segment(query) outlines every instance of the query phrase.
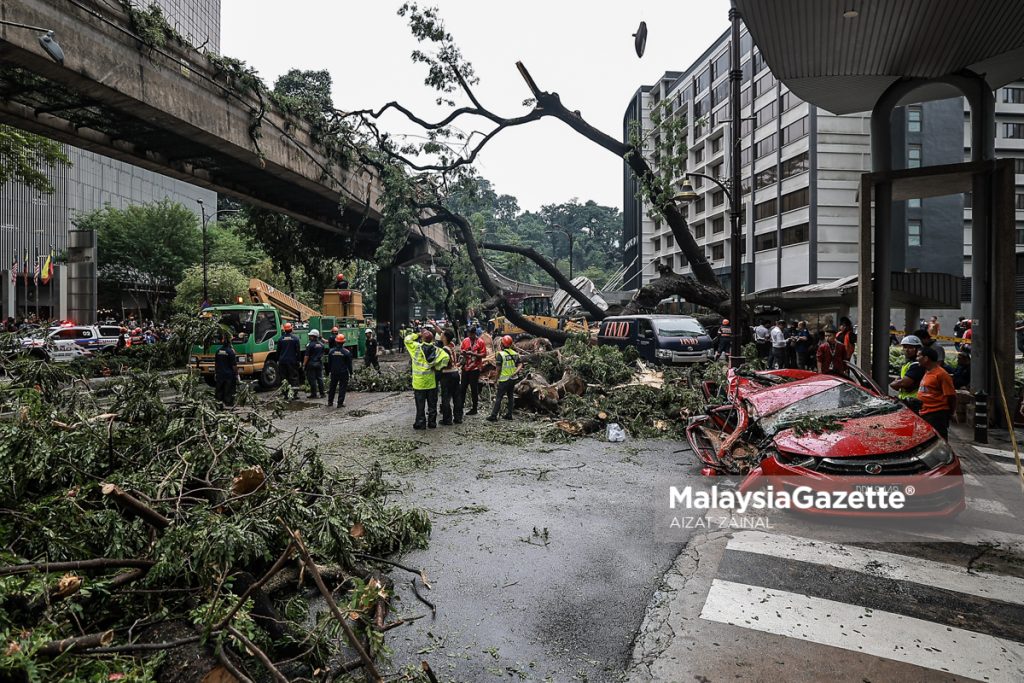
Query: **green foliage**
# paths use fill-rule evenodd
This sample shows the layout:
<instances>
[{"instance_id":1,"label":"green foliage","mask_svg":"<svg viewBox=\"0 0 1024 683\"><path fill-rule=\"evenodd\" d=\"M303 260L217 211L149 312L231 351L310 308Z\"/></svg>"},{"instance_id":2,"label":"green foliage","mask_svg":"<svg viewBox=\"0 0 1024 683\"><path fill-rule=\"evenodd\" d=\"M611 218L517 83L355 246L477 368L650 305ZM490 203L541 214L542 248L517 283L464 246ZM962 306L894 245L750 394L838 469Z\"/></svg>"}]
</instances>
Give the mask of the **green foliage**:
<instances>
[{"instance_id":1,"label":"green foliage","mask_svg":"<svg viewBox=\"0 0 1024 683\"><path fill-rule=\"evenodd\" d=\"M209 304L235 303L238 296L245 296L248 290L249 279L235 267L230 265L211 265L207 269ZM181 312L198 312L203 299L203 269L201 265L186 270L181 281L176 285L176 294L173 304L175 309Z\"/></svg>"},{"instance_id":2,"label":"green foliage","mask_svg":"<svg viewBox=\"0 0 1024 683\"><path fill-rule=\"evenodd\" d=\"M424 82L429 87L440 93L436 101L438 105L446 104L450 106L456 106L451 96L459 88L458 75L470 85L476 84L478 80L471 64L463 57L452 36L445 27L436 7L421 9L416 2L407 2L400 7L398 14L403 17L407 16L411 32L418 42L436 43L436 53L431 53L418 49L413 51L411 56L414 63L421 63L427 66L428 74Z\"/></svg>"},{"instance_id":3,"label":"green foliage","mask_svg":"<svg viewBox=\"0 0 1024 683\"><path fill-rule=\"evenodd\" d=\"M687 121L685 108L673 110L673 100L662 100L652 107L650 113L651 129L646 131L634 123L628 130L628 139L632 154L641 154L654 173L650 176L640 178L638 198L645 202L652 217L659 218L663 216L659 207L670 202L676 193L675 182L686 172L687 143Z\"/></svg>"},{"instance_id":4,"label":"green foliage","mask_svg":"<svg viewBox=\"0 0 1024 683\"><path fill-rule=\"evenodd\" d=\"M45 194L50 194L55 191L45 170L71 163L59 142L13 128L4 124L0 124L0 187L10 181L20 182L32 189Z\"/></svg>"},{"instance_id":5,"label":"green foliage","mask_svg":"<svg viewBox=\"0 0 1024 683\"><path fill-rule=\"evenodd\" d=\"M397 392L412 391L411 380L411 373L407 370L398 370L388 367L382 367L382 372L378 373L375 369L358 366L351 378L348 387L349 391L368 392Z\"/></svg>"},{"instance_id":6,"label":"green foliage","mask_svg":"<svg viewBox=\"0 0 1024 683\"><path fill-rule=\"evenodd\" d=\"M171 42L181 45L185 45L186 41L167 20L161 8L154 3L142 8L138 7L136 3L131 0L119 0L120 5L127 15L130 30L143 44L151 48L160 48Z\"/></svg>"},{"instance_id":7,"label":"green foliage","mask_svg":"<svg viewBox=\"0 0 1024 683\"><path fill-rule=\"evenodd\" d=\"M142 205L132 205L124 209L116 209L110 206L76 217L74 223L79 229L95 231L97 238L98 266L100 279L116 287L129 286L143 290L156 317L158 301L162 293L170 290L181 280L185 270L201 260L202 251L200 222L196 214L180 204L165 199L154 203Z\"/></svg>"},{"instance_id":8,"label":"green foliage","mask_svg":"<svg viewBox=\"0 0 1024 683\"><path fill-rule=\"evenodd\" d=\"M155 659L93 661L72 656L48 661L33 655L42 642L112 628L125 640L133 624L180 620L202 630L239 600L232 576L243 570L260 577L288 543L284 526L300 531L316 562L352 568L355 552L381 555L426 545L431 523L424 511L397 507L389 499L394 487L376 466L363 475L345 476L325 465L317 450L278 433L263 410L243 391L241 406L232 411L219 410L208 389L186 374L168 379L138 371L112 381L100 396L87 390L72 390L69 369L3 358L0 365L9 382L2 397L3 411L13 417L0 423L0 563L7 565L45 559L51 562L105 557L146 559L155 563L136 584L116 589L110 582L119 569L88 572L82 590L63 600L50 599L57 576L34 573L0 579L0 629L6 648L0 655L2 676L38 680L104 680L108 673L129 672L139 680L151 680ZM308 638L302 655L312 668L340 655L337 634L322 624L310 632L303 612L290 595L278 599L289 643ZM101 488L103 481L116 484L171 521L164 530L150 529L141 519L122 513ZM278 643L254 628L247 607L242 608L234 624L251 635L276 659L282 659ZM247 494L233 492L233 480L244 470L258 467L265 475L265 483ZM367 585L354 584L338 598L358 612L366 608ZM370 634L368 622L358 621L356 630L380 646L380 634Z\"/></svg>"},{"instance_id":9,"label":"green foliage","mask_svg":"<svg viewBox=\"0 0 1024 683\"><path fill-rule=\"evenodd\" d=\"M573 336L561 349L564 368L572 371L587 383L609 387L627 382L632 378L635 367L628 363L623 352L614 346L592 345L587 338Z\"/></svg>"}]
</instances>

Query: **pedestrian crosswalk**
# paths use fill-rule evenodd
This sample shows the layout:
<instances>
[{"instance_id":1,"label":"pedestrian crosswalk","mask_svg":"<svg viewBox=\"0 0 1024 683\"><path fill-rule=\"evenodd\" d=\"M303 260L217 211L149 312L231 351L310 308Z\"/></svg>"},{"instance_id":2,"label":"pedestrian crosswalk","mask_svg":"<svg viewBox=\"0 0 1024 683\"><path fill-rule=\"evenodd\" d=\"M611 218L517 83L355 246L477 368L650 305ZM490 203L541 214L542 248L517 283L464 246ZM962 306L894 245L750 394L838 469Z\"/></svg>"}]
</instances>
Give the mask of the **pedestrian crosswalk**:
<instances>
[{"instance_id":1,"label":"pedestrian crosswalk","mask_svg":"<svg viewBox=\"0 0 1024 683\"><path fill-rule=\"evenodd\" d=\"M981 571L966 558L962 563L944 562L904 553L899 544L871 545L842 544L765 531L739 531L729 539L700 613L701 619L799 641L837 648L969 679L995 682L1024 680L1024 572Z\"/></svg>"}]
</instances>

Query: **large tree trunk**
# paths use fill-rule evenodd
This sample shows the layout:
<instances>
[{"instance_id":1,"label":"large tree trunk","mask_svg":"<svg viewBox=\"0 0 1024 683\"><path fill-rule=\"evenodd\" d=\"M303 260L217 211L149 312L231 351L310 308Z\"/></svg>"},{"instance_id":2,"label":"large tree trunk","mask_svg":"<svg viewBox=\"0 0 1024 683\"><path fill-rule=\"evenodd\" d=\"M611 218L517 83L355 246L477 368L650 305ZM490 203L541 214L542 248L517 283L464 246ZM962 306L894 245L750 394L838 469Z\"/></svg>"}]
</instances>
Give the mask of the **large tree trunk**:
<instances>
[{"instance_id":1,"label":"large tree trunk","mask_svg":"<svg viewBox=\"0 0 1024 683\"><path fill-rule=\"evenodd\" d=\"M707 286L691 278L673 273L668 273L650 282L639 290L630 303L623 309L622 314L628 315L654 310L660 301L673 296L680 296L688 302L709 308L724 315L728 315L730 306L729 293L719 286Z\"/></svg>"},{"instance_id":2,"label":"large tree trunk","mask_svg":"<svg viewBox=\"0 0 1024 683\"><path fill-rule=\"evenodd\" d=\"M584 294L556 267L541 254L531 247L526 247L484 242L479 245L484 249L519 254L531 259L554 279L560 288L569 294L575 300L596 320L603 320L607 313Z\"/></svg>"},{"instance_id":3,"label":"large tree trunk","mask_svg":"<svg viewBox=\"0 0 1024 683\"><path fill-rule=\"evenodd\" d=\"M503 292L490 277L471 227L467 219L439 204L432 204L424 207L435 211L435 216L420 220L422 224L427 225L442 222L450 223L457 228L460 241L465 245L468 255L483 289L487 294L498 302L498 306L507 319L515 325L531 335L547 338L554 343L564 343L570 338L566 332L545 327L532 322L526 318L509 303Z\"/></svg>"}]
</instances>

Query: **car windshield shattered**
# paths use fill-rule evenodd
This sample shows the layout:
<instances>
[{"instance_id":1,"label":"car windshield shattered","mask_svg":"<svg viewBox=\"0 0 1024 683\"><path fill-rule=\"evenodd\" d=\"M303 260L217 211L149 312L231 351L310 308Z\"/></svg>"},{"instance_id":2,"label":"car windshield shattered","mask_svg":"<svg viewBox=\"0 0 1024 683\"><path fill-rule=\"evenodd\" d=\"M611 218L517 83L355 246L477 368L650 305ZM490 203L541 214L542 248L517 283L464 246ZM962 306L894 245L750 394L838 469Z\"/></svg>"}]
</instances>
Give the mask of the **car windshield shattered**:
<instances>
[{"instance_id":1,"label":"car windshield shattered","mask_svg":"<svg viewBox=\"0 0 1024 683\"><path fill-rule=\"evenodd\" d=\"M706 334L705 330L697 320L689 319L654 319L654 323L660 336L672 337L697 336Z\"/></svg>"},{"instance_id":2,"label":"car windshield shattered","mask_svg":"<svg viewBox=\"0 0 1024 683\"><path fill-rule=\"evenodd\" d=\"M900 409L901 404L871 394L855 386L845 383L840 384L813 395L802 399L762 418L759 423L766 434L772 435L801 421L810 418L831 418L839 420L891 413Z\"/></svg>"}]
</instances>

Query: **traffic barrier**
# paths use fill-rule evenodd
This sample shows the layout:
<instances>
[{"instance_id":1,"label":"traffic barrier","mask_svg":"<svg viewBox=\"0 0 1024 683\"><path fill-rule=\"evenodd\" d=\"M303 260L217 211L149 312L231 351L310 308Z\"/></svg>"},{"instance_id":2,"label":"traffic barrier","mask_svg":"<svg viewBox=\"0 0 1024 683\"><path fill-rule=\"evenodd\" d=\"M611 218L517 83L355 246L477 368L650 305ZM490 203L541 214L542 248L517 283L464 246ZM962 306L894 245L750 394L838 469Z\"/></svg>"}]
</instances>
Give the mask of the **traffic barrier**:
<instances>
[{"instance_id":1,"label":"traffic barrier","mask_svg":"<svg viewBox=\"0 0 1024 683\"><path fill-rule=\"evenodd\" d=\"M983 391L978 391L974 397L975 401L974 420L974 442L984 444L988 443L988 395Z\"/></svg>"}]
</instances>

